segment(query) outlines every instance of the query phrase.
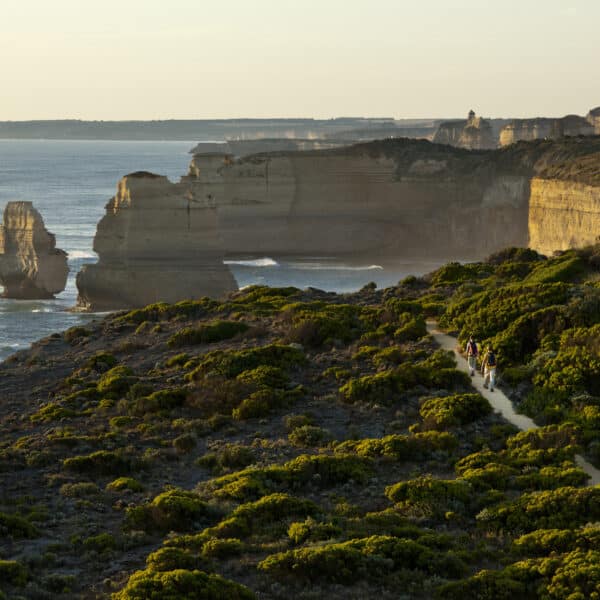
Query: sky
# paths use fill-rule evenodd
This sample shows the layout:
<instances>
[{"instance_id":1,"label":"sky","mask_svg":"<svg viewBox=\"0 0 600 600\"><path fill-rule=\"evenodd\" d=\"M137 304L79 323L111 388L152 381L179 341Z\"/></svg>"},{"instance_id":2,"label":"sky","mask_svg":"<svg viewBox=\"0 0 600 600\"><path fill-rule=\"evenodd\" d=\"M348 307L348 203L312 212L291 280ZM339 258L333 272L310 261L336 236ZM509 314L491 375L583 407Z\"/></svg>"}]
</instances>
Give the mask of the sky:
<instances>
[{"instance_id":1,"label":"sky","mask_svg":"<svg viewBox=\"0 0 600 600\"><path fill-rule=\"evenodd\" d=\"M600 34L600 0L0 0L0 120L80 118L93 120L264 117L322 117L351 116L410 118L464 116L470 108L487 117L561 116L568 113L583 114L600 103Z\"/></svg>"}]
</instances>

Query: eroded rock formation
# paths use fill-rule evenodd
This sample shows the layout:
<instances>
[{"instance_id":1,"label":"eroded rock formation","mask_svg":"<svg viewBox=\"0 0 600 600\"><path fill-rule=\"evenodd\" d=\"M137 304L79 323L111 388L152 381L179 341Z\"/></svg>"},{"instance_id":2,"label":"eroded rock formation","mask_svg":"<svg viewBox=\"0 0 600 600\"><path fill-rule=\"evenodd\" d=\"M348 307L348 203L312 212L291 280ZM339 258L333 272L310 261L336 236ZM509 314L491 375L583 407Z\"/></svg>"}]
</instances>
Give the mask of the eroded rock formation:
<instances>
[{"instance_id":1,"label":"eroded rock formation","mask_svg":"<svg viewBox=\"0 0 600 600\"><path fill-rule=\"evenodd\" d=\"M55 236L46 230L42 217L30 202L8 202L4 210L3 223L0 227L0 284L4 289L3 297L18 299L47 299L64 290L68 274L67 253L56 248Z\"/></svg>"},{"instance_id":2,"label":"eroded rock formation","mask_svg":"<svg viewBox=\"0 0 600 600\"><path fill-rule=\"evenodd\" d=\"M491 123L487 120L477 115L471 109L466 120L449 121L441 123L433 138L434 143L446 144L460 148L473 149L492 149L496 147L496 141Z\"/></svg>"},{"instance_id":3,"label":"eroded rock formation","mask_svg":"<svg viewBox=\"0 0 600 600\"><path fill-rule=\"evenodd\" d=\"M94 249L100 258L96 265L85 265L77 277L78 305L83 308L98 311L141 306L159 301L172 302L205 296L220 297L238 288L227 266L223 264L223 252L217 229L217 217L214 202L209 198L197 196L188 185L171 183L168 178L140 171L123 177L118 184L117 193L106 206L106 214L99 223L94 241Z\"/></svg>"}]
</instances>

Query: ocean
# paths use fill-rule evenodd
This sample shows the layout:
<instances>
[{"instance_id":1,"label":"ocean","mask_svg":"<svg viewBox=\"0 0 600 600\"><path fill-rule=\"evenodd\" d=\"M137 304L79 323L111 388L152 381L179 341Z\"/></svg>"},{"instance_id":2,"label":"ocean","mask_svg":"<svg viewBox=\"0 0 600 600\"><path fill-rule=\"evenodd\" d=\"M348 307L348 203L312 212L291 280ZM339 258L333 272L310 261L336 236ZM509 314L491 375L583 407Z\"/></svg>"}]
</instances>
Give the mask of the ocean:
<instances>
[{"instance_id":1,"label":"ocean","mask_svg":"<svg viewBox=\"0 0 600 600\"><path fill-rule=\"evenodd\" d=\"M92 247L97 221L103 216L106 203L114 195L118 180L125 174L141 170L163 174L176 181L186 173L191 156L188 152L197 142L80 141L54 140L0 140L0 214L10 200L29 200L40 211L48 230L56 235L57 246L69 253L69 275L66 289L53 300L33 301L18 301L0 298L0 361L17 350L28 347L32 341L100 316L67 311L76 304L75 277L82 264L97 262ZM397 264L392 267L369 264L345 264L330 257L306 257L300 260L275 260L270 257L256 256L234 261L227 261L240 287L256 283L277 286L315 287L329 291L347 292L356 290L372 280L380 286L391 286L407 274L420 274L433 270L439 263Z\"/></svg>"}]
</instances>

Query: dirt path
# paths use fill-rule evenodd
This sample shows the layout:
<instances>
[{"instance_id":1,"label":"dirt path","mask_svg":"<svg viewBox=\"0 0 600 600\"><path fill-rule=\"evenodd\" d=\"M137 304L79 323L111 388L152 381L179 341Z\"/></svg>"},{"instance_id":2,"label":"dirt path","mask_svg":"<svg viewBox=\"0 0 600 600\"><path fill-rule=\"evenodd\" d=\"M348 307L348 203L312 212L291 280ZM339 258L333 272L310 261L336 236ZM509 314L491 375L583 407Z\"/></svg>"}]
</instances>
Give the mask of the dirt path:
<instances>
[{"instance_id":1,"label":"dirt path","mask_svg":"<svg viewBox=\"0 0 600 600\"><path fill-rule=\"evenodd\" d=\"M510 400L500 389L496 388L493 392L483 387L483 377L477 372L472 379L473 387L490 402L493 408L497 411L508 421L513 424L521 430L534 429L538 427L529 417L516 413ZM440 331L435 322L427 322L427 331L433 336L435 340L443 349L454 351L457 362L457 368L465 372L469 372L467 361L458 351L458 340ZM600 485L600 471L578 454L575 458L577 464L589 475L588 485Z\"/></svg>"}]
</instances>

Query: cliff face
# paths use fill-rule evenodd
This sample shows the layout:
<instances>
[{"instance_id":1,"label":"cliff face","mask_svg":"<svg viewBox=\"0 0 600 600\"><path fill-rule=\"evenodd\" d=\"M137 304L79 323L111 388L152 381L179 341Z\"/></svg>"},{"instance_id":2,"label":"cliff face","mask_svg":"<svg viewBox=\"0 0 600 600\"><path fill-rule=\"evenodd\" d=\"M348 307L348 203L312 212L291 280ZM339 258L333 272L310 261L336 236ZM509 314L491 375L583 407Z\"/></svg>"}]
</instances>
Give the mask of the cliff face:
<instances>
[{"instance_id":1,"label":"cliff face","mask_svg":"<svg viewBox=\"0 0 600 600\"><path fill-rule=\"evenodd\" d=\"M186 184L172 184L167 178L147 173L135 173L122 178L118 185L117 193L106 206L106 214L99 223L94 241L94 249L99 256L98 264L85 266L76 278L79 292L78 305L90 310L109 310L146 305L157 301L176 302L180 300L205 296L219 297L238 288L229 270L222 262L223 252L217 229L217 218L214 203L209 199L197 198Z\"/></svg>"},{"instance_id":2,"label":"cliff face","mask_svg":"<svg viewBox=\"0 0 600 600\"><path fill-rule=\"evenodd\" d=\"M518 141L528 141L545 138L556 139L565 136L594 135L594 126L589 121L582 117L575 115L568 115L561 118L549 118L515 119L500 130L500 146L504 146L512 144Z\"/></svg>"},{"instance_id":3,"label":"cliff face","mask_svg":"<svg viewBox=\"0 0 600 600\"><path fill-rule=\"evenodd\" d=\"M524 245L527 240L528 177L496 168L485 153L475 153L413 140L388 140L380 142L321 152L262 154L234 161L230 157L196 156L186 182L191 184L197 197L213 200L218 208L219 225L224 247L229 255L310 256L342 256L364 260L368 257L381 260L403 257L429 257L466 258L481 257L506 245Z\"/></svg>"},{"instance_id":4,"label":"cliff face","mask_svg":"<svg viewBox=\"0 0 600 600\"><path fill-rule=\"evenodd\" d=\"M600 186L587 185L573 181L534 178L531 183L530 209L528 218L529 242L530 247L543 254L550 255L556 250L562 250L597 243L600 233Z\"/></svg>"},{"instance_id":5,"label":"cliff face","mask_svg":"<svg viewBox=\"0 0 600 600\"><path fill-rule=\"evenodd\" d=\"M33 206L31 202L9 202L6 206L0 231L0 285L4 287L3 297L18 299L44 299L51 298L65 288L68 273L67 254L62 250L56 248L55 236L46 230L41 215Z\"/></svg>"}]
</instances>

